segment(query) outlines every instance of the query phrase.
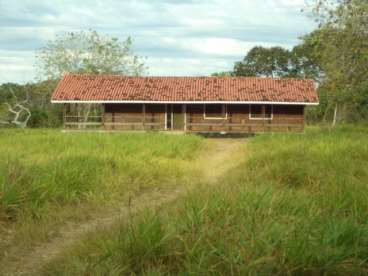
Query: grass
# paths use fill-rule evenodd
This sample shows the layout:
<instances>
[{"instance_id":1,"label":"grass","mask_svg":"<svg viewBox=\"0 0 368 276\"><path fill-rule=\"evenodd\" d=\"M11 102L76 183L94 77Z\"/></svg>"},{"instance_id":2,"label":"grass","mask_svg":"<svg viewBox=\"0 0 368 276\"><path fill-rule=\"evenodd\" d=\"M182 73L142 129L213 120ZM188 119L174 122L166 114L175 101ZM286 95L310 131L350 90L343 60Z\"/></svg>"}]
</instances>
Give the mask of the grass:
<instances>
[{"instance_id":1,"label":"grass","mask_svg":"<svg viewBox=\"0 0 368 276\"><path fill-rule=\"evenodd\" d=\"M160 275L229 275L366 275L368 271L368 169L368 127L346 126L332 130L315 128L307 130L306 135L292 134L262 135L251 140L248 145L249 154L237 168L231 171L214 186L197 189L174 205L166 206L157 211L151 210L136 216L128 223L122 223L109 230L92 234L57 259L44 267L44 275L121 275L125 274Z\"/></svg>"},{"instance_id":2,"label":"grass","mask_svg":"<svg viewBox=\"0 0 368 276\"><path fill-rule=\"evenodd\" d=\"M190 173L190 168L189 164L196 155L201 147L201 138L194 136L171 136L159 134L109 134L87 133L62 133L57 130L30 130L2 129L0 135L0 230L12 228L18 234L18 238L30 243L35 240L39 239L50 230L45 228L45 224L52 225L73 217L78 220L89 213L93 214L92 209L98 209L148 189L159 187L174 186L180 182L185 184ZM2 246L0 238L0 252Z\"/></svg>"}]
</instances>

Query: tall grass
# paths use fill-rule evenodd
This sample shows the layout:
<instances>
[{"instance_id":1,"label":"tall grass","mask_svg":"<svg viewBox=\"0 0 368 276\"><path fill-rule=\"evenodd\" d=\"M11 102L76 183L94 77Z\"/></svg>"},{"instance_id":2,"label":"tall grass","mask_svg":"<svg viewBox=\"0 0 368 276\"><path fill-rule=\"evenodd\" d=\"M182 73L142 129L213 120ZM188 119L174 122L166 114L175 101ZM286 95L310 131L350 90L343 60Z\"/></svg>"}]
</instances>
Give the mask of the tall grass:
<instances>
[{"instance_id":1,"label":"tall grass","mask_svg":"<svg viewBox=\"0 0 368 276\"><path fill-rule=\"evenodd\" d=\"M201 143L200 138L192 136L181 136L175 137L158 134L107 134L89 133L71 134L50 130L0 130L0 221L16 221L20 216L38 218L47 216L51 207L69 205L94 200L106 201L121 197L128 192L136 192L146 188L174 184L182 179L185 174L185 161L190 161L196 154Z\"/></svg>"},{"instance_id":2,"label":"tall grass","mask_svg":"<svg viewBox=\"0 0 368 276\"><path fill-rule=\"evenodd\" d=\"M244 156L244 162L222 179L216 187L207 187L195 191L176 205L161 209L159 213L152 211L136 217L129 224L125 223L112 230L92 235L45 268L45 274L56 274L79 275L84 273L118 275L130 273L152 275L172 274L193 275L271 275L364 275L368 273L368 138L368 128L344 127L334 130L309 129L305 135L284 134L259 136L248 143L249 157Z\"/></svg>"}]
</instances>

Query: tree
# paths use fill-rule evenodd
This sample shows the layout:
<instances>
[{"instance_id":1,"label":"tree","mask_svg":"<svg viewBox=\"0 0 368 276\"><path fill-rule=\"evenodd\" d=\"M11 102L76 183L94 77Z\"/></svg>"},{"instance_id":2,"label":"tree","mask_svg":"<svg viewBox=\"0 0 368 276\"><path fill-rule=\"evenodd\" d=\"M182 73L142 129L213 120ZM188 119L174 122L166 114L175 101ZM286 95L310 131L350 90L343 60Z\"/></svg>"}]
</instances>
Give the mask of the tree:
<instances>
[{"instance_id":1,"label":"tree","mask_svg":"<svg viewBox=\"0 0 368 276\"><path fill-rule=\"evenodd\" d=\"M294 47L290 53L289 70L287 77L304 78L312 79L319 83L320 83L323 76L323 72L317 60L313 54L313 45L309 45L308 43L303 43Z\"/></svg>"},{"instance_id":2,"label":"tree","mask_svg":"<svg viewBox=\"0 0 368 276\"><path fill-rule=\"evenodd\" d=\"M216 77L230 77L234 76L234 73L231 71L222 71L220 72L216 72L211 74L211 76Z\"/></svg>"},{"instance_id":3,"label":"tree","mask_svg":"<svg viewBox=\"0 0 368 276\"><path fill-rule=\"evenodd\" d=\"M16 102L16 99L29 99L24 107L28 108L32 115L27 123L27 127L60 127L62 118L61 114L62 108L60 105L54 105L50 104L51 92L50 88L56 87L56 81L50 80L48 81L43 81L35 83L28 83L23 85L12 83L7 83L0 85L0 114L3 122L2 126L10 125L11 119L13 115L9 110L6 102L13 106ZM24 110L22 115L25 115Z\"/></svg>"},{"instance_id":4,"label":"tree","mask_svg":"<svg viewBox=\"0 0 368 276\"><path fill-rule=\"evenodd\" d=\"M17 127L23 128L27 127L27 125L32 115L30 110L27 106L29 103L29 95L28 93L26 94L27 98L23 100L19 100L12 88L12 87L8 86L11 97L7 97L11 99L10 100L3 103L7 108L7 112L2 112L6 114L5 119L0 119L0 124L5 125L14 125Z\"/></svg>"},{"instance_id":5,"label":"tree","mask_svg":"<svg viewBox=\"0 0 368 276\"><path fill-rule=\"evenodd\" d=\"M251 49L241 62L237 62L234 67L234 74L237 76L246 76L269 77L283 77L289 74L289 68L290 52L286 49L281 48L283 47L276 47L266 48L258 46Z\"/></svg>"},{"instance_id":6,"label":"tree","mask_svg":"<svg viewBox=\"0 0 368 276\"><path fill-rule=\"evenodd\" d=\"M141 75L145 72L146 68L140 58L132 53L132 41L130 37L123 41L116 38L100 34L95 31L90 31L86 32L82 31L75 33L71 32L57 37L55 40L48 42L46 46L39 50L36 56L37 58L36 66L38 70L39 79L56 80L60 79L65 72L95 74L109 74L135 76ZM78 105L78 113L86 123L91 112L98 114L100 111L100 106L96 105L85 104L83 105ZM48 96L55 86L52 81L45 84L50 84ZM43 114L39 112L36 114Z\"/></svg>"},{"instance_id":7,"label":"tree","mask_svg":"<svg viewBox=\"0 0 368 276\"><path fill-rule=\"evenodd\" d=\"M140 58L132 53L132 41L130 37L123 41L116 38L100 34L95 31L90 31L86 32L82 31L76 33L70 32L57 37L56 39L48 42L47 45L39 50L36 55L37 61L36 65L40 79L59 79L64 72L80 73L103 74L134 75L141 75L145 71L145 67Z\"/></svg>"},{"instance_id":8,"label":"tree","mask_svg":"<svg viewBox=\"0 0 368 276\"><path fill-rule=\"evenodd\" d=\"M361 119L368 118L366 104L368 100L368 91L367 87L368 71L368 2L364 0L338 0L334 1L322 0L316 0L314 9L315 15L320 24L318 29L304 38L304 42L313 46L313 53L325 75L323 83L331 92L329 96L330 107L334 105L334 124L340 120L348 120L357 116L350 116L353 114L360 114Z\"/></svg>"},{"instance_id":9,"label":"tree","mask_svg":"<svg viewBox=\"0 0 368 276\"><path fill-rule=\"evenodd\" d=\"M310 78L318 80L321 74L321 71L313 56L311 54L310 46L306 44L295 46L290 52L290 50L279 47L266 48L257 46L251 49L241 62L237 62L234 67L234 74L237 76L271 77L276 77L285 78L289 77L306 78Z\"/></svg>"}]
</instances>

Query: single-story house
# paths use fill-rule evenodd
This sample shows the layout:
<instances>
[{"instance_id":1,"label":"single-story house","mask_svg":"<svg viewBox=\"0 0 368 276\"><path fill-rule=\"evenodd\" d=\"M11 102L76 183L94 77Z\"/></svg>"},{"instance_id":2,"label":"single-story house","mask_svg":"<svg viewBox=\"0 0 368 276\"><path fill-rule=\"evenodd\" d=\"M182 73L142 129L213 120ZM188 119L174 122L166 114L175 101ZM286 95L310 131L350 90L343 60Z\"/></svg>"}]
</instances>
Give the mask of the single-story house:
<instances>
[{"instance_id":1,"label":"single-story house","mask_svg":"<svg viewBox=\"0 0 368 276\"><path fill-rule=\"evenodd\" d=\"M218 132L223 133L253 133L273 131L304 131L304 111L306 106L319 104L315 84L312 80L302 79L284 79L245 77L134 77L106 75L66 74L59 83L52 96L52 103L64 104L64 124L66 128L86 128L95 127L105 130L134 130L176 131L204 133Z\"/></svg>"}]
</instances>

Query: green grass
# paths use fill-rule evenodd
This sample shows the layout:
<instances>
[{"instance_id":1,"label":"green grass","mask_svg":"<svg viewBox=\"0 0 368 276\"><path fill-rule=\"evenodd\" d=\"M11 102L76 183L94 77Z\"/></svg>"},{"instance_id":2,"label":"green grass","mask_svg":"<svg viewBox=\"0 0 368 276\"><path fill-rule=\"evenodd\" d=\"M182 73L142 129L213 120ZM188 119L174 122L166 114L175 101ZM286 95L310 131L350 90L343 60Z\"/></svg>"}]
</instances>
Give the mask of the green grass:
<instances>
[{"instance_id":1,"label":"green grass","mask_svg":"<svg viewBox=\"0 0 368 276\"><path fill-rule=\"evenodd\" d=\"M305 135L295 134L261 135L251 140L248 145L249 156L244 156L244 160L237 168L230 172L214 187L204 187L193 192L174 206L166 206L156 212L151 210L135 217L130 221L108 231L92 234L58 259L44 267L44 274L51 275L120 275L124 274L169 275L230 275L364 275L368 274L368 127L346 126L333 130L315 128L308 129Z\"/></svg>"},{"instance_id":2,"label":"green grass","mask_svg":"<svg viewBox=\"0 0 368 276\"><path fill-rule=\"evenodd\" d=\"M124 198L154 187L174 186L179 183L185 184L189 168L188 164L197 155L201 145L201 138L194 136L171 136L159 134L116 134L82 133L62 133L58 130L29 130L1 129L0 137L0 226L15 226L26 225L27 230L43 229L38 224L43 221L50 221L51 225L58 221L63 221L66 216L74 216L78 219L87 212L82 208L96 208L120 201ZM36 231L35 237L40 233Z\"/></svg>"}]
</instances>

